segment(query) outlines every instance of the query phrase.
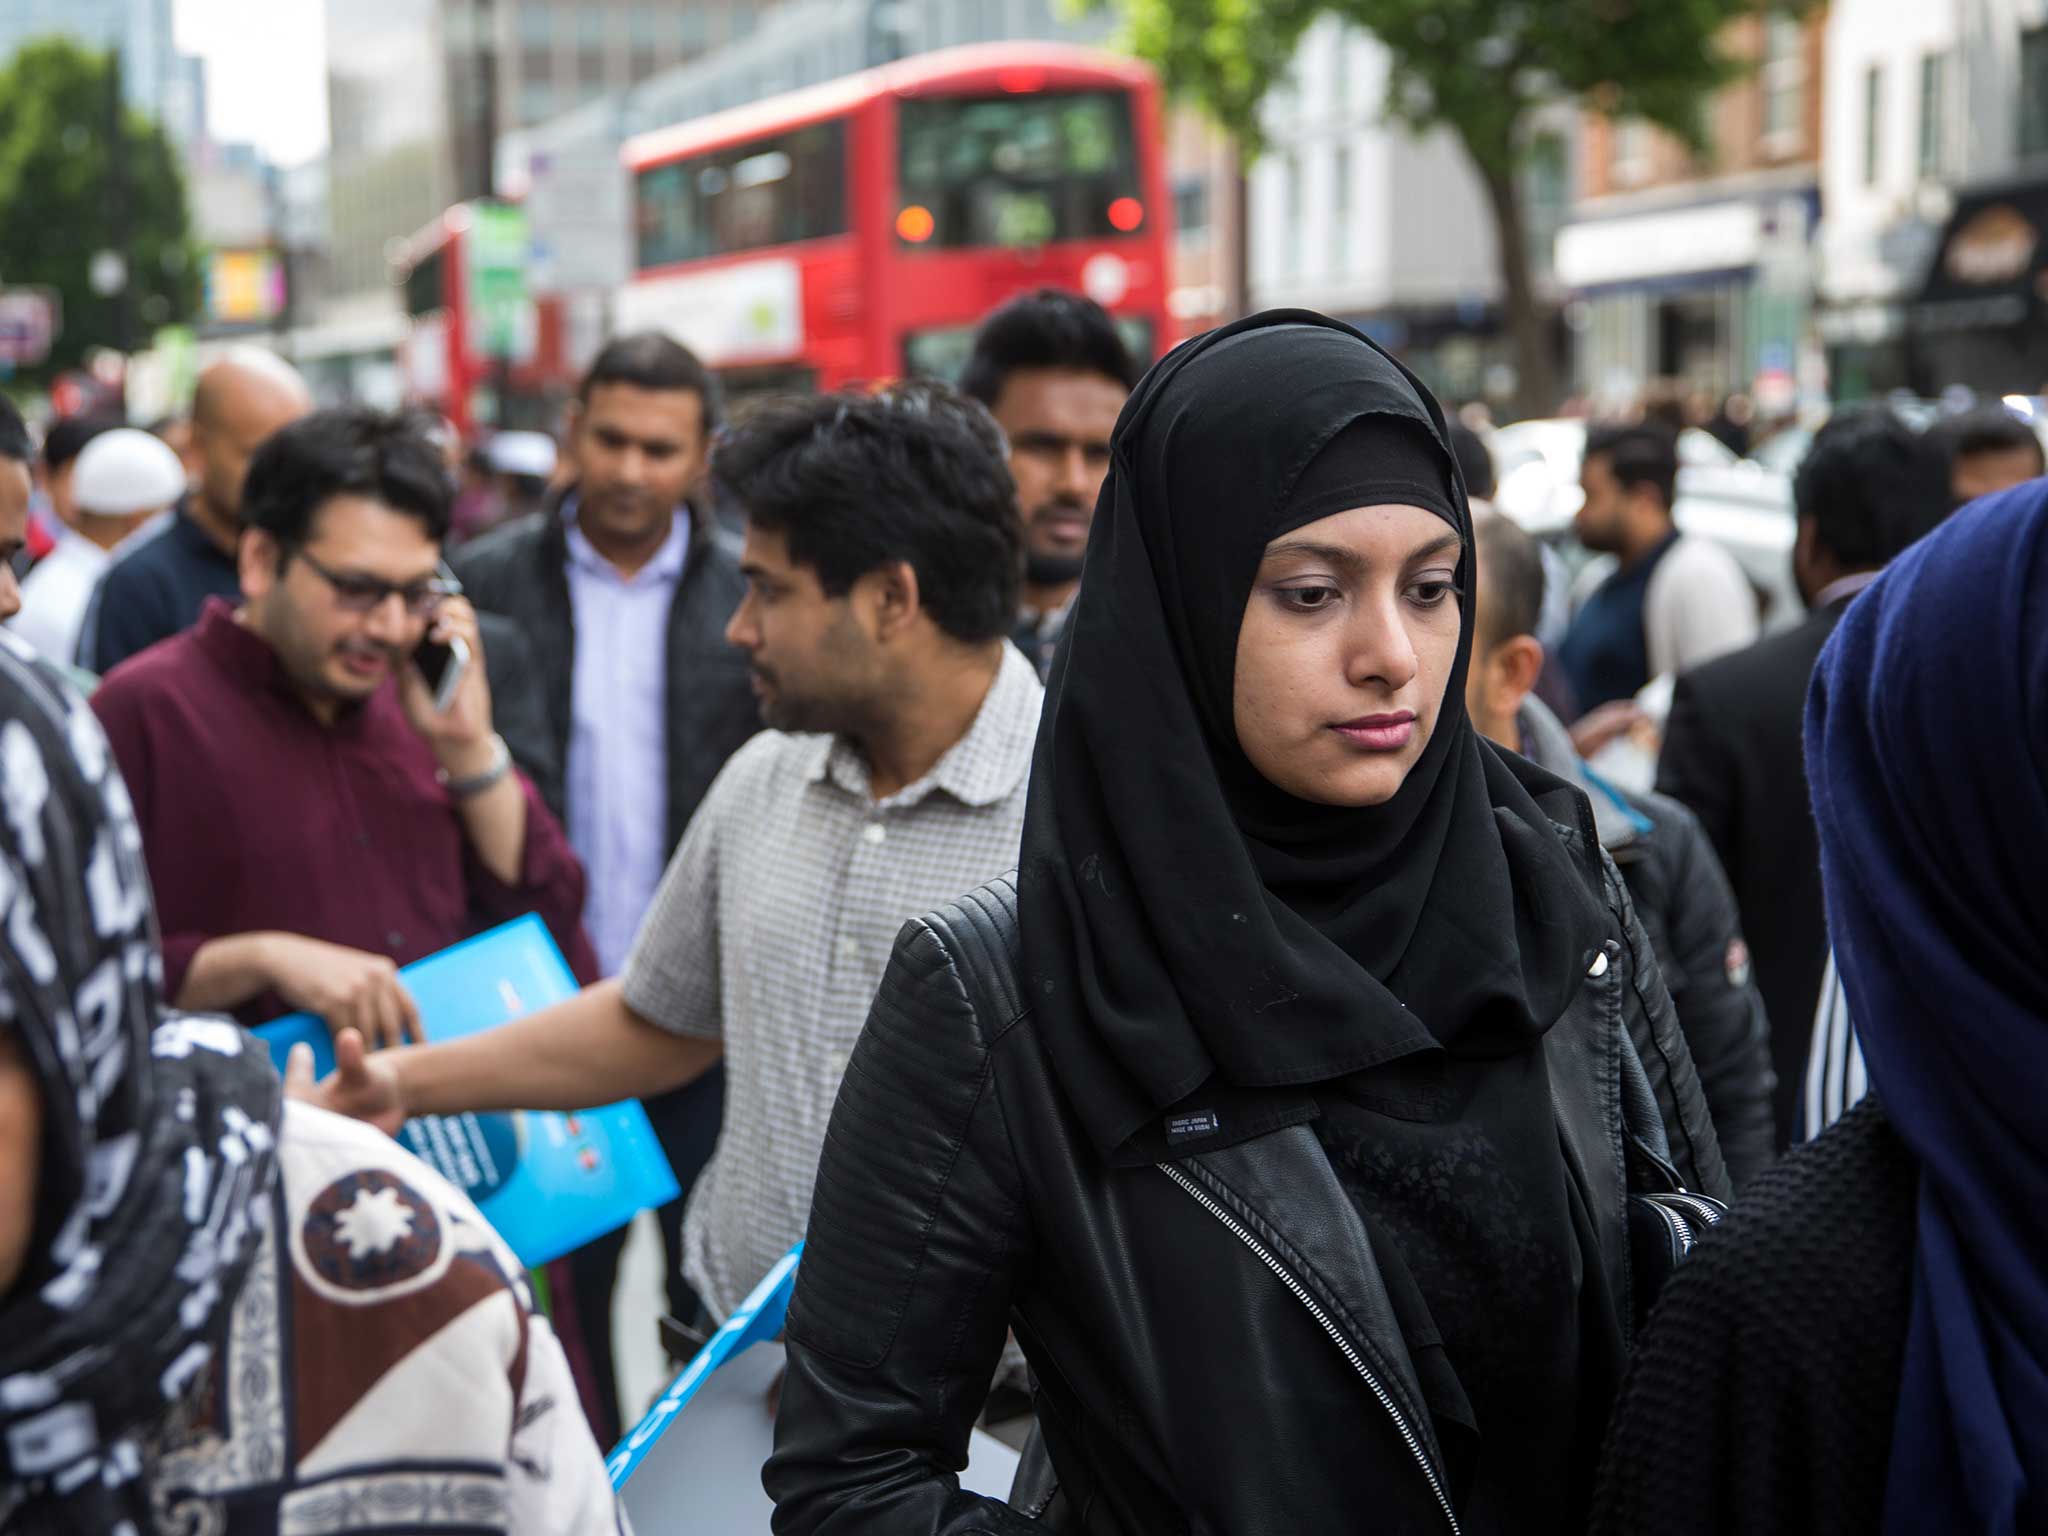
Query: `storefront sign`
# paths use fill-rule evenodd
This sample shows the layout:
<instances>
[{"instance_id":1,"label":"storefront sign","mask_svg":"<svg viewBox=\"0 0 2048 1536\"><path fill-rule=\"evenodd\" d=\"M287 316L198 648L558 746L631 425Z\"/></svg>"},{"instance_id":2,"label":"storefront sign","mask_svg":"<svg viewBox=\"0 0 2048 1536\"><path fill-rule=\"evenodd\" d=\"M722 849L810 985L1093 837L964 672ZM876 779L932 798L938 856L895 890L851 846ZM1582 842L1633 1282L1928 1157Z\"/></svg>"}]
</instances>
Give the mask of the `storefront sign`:
<instances>
[{"instance_id":1,"label":"storefront sign","mask_svg":"<svg viewBox=\"0 0 2048 1536\"><path fill-rule=\"evenodd\" d=\"M1944 271L1956 282L1974 285L2006 284L2022 276L2031 266L2040 237L2033 223L2009 204L1995 204L1972 216L1951 238L1943 258Z\"/></svg>"},{"instance_id":2,"label":"storefront sign","mask_svg":"<svg viewBox=\"0 0 2048 1536\"><path fill-rule=\"evenodd\" d=\"M1574 223L1558 232L1555 249L1555 268L1559 281L1569 289L1582 289L1690 274L1746 268L1757 264L1764 244L1764 209L1752 201L1731 201L1660 213Z\"/></svg>"}]
</instances>

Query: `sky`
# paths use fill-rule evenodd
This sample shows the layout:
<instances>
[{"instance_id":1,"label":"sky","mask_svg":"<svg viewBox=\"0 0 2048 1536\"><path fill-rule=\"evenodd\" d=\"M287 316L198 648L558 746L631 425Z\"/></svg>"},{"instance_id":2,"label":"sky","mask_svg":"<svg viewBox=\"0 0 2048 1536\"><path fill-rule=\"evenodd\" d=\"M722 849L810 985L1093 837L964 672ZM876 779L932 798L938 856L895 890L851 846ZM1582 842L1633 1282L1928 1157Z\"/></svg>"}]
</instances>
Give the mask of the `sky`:
<instances>
[{"instance_id":1,"label":"sky","mask_svg":"<svg viewBox=\"0 0 2048 1536\"><path fill-rule=\"evenodd\" d=\"M178 49L207 61L208 125L216 142L254 142L274 164L292 166L314 157L326 148L327 130L323 0L174 0L174 30Z\"/></svg>"}]
</instances>

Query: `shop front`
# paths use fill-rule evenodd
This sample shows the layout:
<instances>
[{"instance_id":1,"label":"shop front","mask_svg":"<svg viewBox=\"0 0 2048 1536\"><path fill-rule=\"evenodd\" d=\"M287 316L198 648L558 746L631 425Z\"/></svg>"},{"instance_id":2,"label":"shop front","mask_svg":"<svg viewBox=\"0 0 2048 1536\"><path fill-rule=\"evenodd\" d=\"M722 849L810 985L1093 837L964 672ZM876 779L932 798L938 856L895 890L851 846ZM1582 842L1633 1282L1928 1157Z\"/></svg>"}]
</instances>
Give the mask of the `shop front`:
<instances>
[{"instance_id":1,"label":"shop front","mask_svg":"<svg viewBox=\"0 0 2048 1536\"><path fill-rule=\"evenodd\" d=\"M1925 281L1906 313L1908 367L1915 392L1932 397L1957 384L1983 395L2048 393L2048 202L2048 182L1975 188L1959 194Z\"/></svg>"}]
</instances>

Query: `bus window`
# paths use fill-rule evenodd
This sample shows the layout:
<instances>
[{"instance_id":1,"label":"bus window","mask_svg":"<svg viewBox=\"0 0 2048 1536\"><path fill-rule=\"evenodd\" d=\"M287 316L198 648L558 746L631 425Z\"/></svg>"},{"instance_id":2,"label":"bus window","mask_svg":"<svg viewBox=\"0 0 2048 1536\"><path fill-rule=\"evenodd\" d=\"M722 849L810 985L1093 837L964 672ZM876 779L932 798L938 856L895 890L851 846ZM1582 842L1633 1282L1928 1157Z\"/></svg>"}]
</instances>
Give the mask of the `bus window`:
<instances>
[{"instance_id":1,"label":"bus window","mask_svg":"<svg viewBox=\"0 0 2048 1536\"><path fill-rule=\"evenodd\" d=\"M844 123L832 121L651 168L638 175L636 190L637 265L644 269L844 233L848 227L845 202L846 160Z\"/></svg>"},{"instance_id":2,"label":"bus window","mask_svg":"<svg viewBox=\"0 0 2048 1536\"><path fill-rule=\"evenodd\" d=\"M442 281L448 247L444 245L421 257L404 275L405 310L408 316L417 318L448 307Z\"/></svg>"},{"instance_id":3,"label":"bus window","mask_svg":"<svg viewBox=\"0 0 2048 1536\"><path fill-rule=\"evenodd\" d=\"M899 106L900 175L899 208L927 210L931 221L897 219L900 240L919 247L1034 246L1065 240L1106 238L1135 233L1143 223L1128 95L1100 90L982 97L905 98Z\"/></svg>"}]
</instances>

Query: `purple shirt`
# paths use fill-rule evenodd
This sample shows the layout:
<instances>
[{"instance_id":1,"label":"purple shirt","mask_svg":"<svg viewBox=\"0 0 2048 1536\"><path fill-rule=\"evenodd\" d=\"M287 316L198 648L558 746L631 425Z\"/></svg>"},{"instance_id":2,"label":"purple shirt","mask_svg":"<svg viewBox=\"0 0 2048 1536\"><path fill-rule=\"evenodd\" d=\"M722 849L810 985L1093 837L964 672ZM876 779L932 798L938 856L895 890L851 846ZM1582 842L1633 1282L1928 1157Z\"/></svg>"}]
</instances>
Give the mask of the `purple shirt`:
<instances>
[{"instance_id":1,"label":"purple shirt","mask_svg":"<svg viewBox=\"0 0 2048 1536\"><path fill-rule=\"evenodd\" d=\"M685 565L690 529L689 510L678 507L670 534L649 562L628 578L590 544L575 523L576 500L571 496L563 507L569 556L567 568L575 641L571 728L566 763L566 809L570 839L587 871L590 891L585 919L604 976L621 972L666 866L668 627L675 596Z\"/></svg>"},{"instance_id":2,"label":"purple shirt","mask_svg":"<svg viewBox=\"0 0 2048 1536\"><path fill-rule=\"evenodd\" d=\"M529 783L524 865L515 886L498 881L478 860L456 807L437 780L431 750L407 722L393 681L325 726L301 702L265 640L237 623L227 602L209 599L197 626L140 654L107 679L92 698L136 807L162 931L166 998L176 998L195 952L208 940L244 932L282 930L384 955L403 965L530 910L542 916L579 978L594 980L594 961L580 925L584 876L558 824ZM236 1011L246 1024L285 1012L281 1000L266 995Z\"/></svg>"}]
</instances>

